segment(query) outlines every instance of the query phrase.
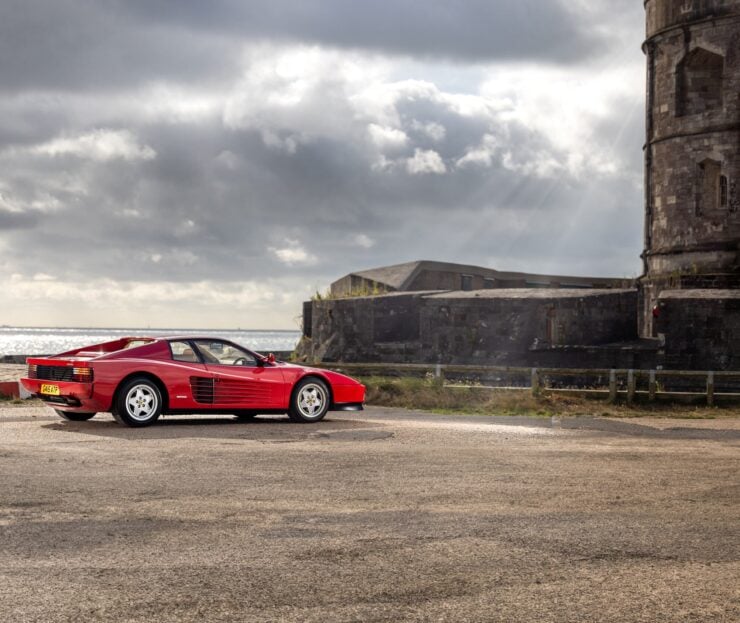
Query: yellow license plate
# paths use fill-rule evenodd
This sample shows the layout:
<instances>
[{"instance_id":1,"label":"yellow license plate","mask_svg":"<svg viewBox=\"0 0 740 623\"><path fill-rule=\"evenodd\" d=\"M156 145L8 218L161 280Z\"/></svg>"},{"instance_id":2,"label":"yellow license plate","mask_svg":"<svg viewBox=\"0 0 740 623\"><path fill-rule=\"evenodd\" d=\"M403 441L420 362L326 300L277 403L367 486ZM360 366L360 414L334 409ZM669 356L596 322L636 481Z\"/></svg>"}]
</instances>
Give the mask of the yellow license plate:
<instances>
[{"instance_id":1,"label":"yellow license plate","mask_svg":"<svg viewBox=\"0 0 740 623\"><path fill-rule=\"evenodd\" d=\"M60 395L60 389L58 385L50 384L42 384L40 388L40 393L50 395Z\"/></svg>"}]
</instances>

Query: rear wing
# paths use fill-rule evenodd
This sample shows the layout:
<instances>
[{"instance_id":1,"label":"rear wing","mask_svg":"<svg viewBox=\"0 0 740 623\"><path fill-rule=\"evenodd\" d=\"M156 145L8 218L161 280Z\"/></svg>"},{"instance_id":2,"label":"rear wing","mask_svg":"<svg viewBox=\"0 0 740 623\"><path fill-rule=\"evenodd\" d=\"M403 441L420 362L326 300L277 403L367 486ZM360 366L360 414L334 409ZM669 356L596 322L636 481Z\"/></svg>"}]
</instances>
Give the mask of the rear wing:
<instances>
[{"instance_id":1,"label":"rear wing","mask_svg":"<svg viewBox=\"0 0 740 623\"><path fill-rule=\"evenodd\" d=\"M140 337L123 337L116 340L90 345L67 351L48 357L35 357L27 359L27 363L34 363L43 365L48 362L51 365L58 364L59 360L87 360L96 358L131 348L143 346L156 341L156 338Z\"/></svg>"}]
</instances>

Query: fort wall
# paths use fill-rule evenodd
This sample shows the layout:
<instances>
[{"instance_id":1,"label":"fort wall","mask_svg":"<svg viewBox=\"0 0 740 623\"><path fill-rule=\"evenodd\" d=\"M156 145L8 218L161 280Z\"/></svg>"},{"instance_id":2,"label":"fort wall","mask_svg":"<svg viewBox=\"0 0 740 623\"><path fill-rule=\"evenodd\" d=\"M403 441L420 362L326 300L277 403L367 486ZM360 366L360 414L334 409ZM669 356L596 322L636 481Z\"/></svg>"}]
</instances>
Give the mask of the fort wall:
<instances>
[{"instance_id":1,"label":"fort wall","mask_svg":"<svg viewBox=\"0 0 740 623\"><path fill-rule=\"evenodd\" d=\"M659 315L656 320L656 326L665 339L664 352L661 359L662 364L669 369L732 370L740 370L740 290L665 290L660 294L658 304Z\"/></svg>"},{"instance_id":2,"label":"fort wall","mask_svg":"<svg viewBox=\"0 0 740 623\"><path fill-rule=\"evenodd\" d=\"M421 292L392 294L377 296L312 301L304 311L304 337L298 351L300 356L313 361L482 364L491 365L545 365L537 363L565 357L570 361L560 365L576 367L591 365L605 367L618 362L614 355L592 347L637 339L637 290L506 289L465 292Z\"/></svg>"}]
</instances>

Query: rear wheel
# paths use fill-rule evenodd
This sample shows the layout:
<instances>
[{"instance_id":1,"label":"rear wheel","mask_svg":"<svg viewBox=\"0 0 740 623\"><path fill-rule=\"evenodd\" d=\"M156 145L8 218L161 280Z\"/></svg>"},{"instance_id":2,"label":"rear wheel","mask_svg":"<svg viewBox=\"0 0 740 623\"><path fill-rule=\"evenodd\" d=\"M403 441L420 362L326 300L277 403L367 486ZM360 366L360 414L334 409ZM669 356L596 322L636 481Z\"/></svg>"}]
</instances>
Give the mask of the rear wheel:
<instances>
[{"instance_id":1,"label":"rear wheel","mask_svg":"<svg viewBox=\"0 0 740 623\"><path fill-rule=\"evenodd\" d=\"M117 422L133 427L142 427L150 425L158 418L162 411L163 401L161 392L155 383L144 377L137 377L128 381L119 389L116 399L113 414Z\"/></svg>"},{"instance_id":2,"label":"rear wheel","mask_svg":"<svg viewBox=\"0 0 740 623\"><path fill-rule=\"evenodd\" d=\"M324 382L316 378L309 377L302 380L298 383L292 395L288 414L291 420L298 422L317 422L324 418L329 406L329 390Z\"/></svg>"},{"instance_id":3,"label":"rear wheel","mask_svg":"<svg viewBox=\"0 0 740 623\"><path fill-rule=\"evenodd\" d=\"M90 413L74 412L55 409L55 412L62 418L69 421L86 421L94 417L97 414L94 412Z\"/></svg>"}]
</instances>

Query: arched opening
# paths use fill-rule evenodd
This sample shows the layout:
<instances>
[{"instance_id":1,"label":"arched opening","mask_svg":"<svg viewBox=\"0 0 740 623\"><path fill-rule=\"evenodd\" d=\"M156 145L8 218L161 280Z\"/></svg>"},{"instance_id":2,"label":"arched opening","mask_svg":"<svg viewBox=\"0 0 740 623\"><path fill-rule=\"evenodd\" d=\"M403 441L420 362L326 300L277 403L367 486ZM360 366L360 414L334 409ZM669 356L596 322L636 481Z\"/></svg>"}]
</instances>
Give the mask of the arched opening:
<instances>
[{"instance_id":1,"label":"arched opening","mask_svg":"<svg viewBox=\"0 0 740 623\"><path fill-rule=\"evenodd\" d=\"M728 178L724 175L719 175L719 208L728 208Z\"/></svg>"},{"instance_id":2,"label":"arched opening","mask_svg":"<svg viewBox=\"0 0 740 623\"><path fill-rule=\"evenodd\" d=\"M687 54L677 66L676 71L676 116L699 114L722 107L722 79L724 67L724 57L702 48L696 48Z\"/></svg>"},{"instance_id":3,"label":"arched opening","mask_svg":"<svg viewBox=\"0 0 740 623\"><path fill-rule=\"evenodd\" d=\"M695 204L696 215L699 216L716 210L720 208L727 208L727 177L721 174L721 163L708 158L698 163Z\"/></svg>"}]
</instances>

